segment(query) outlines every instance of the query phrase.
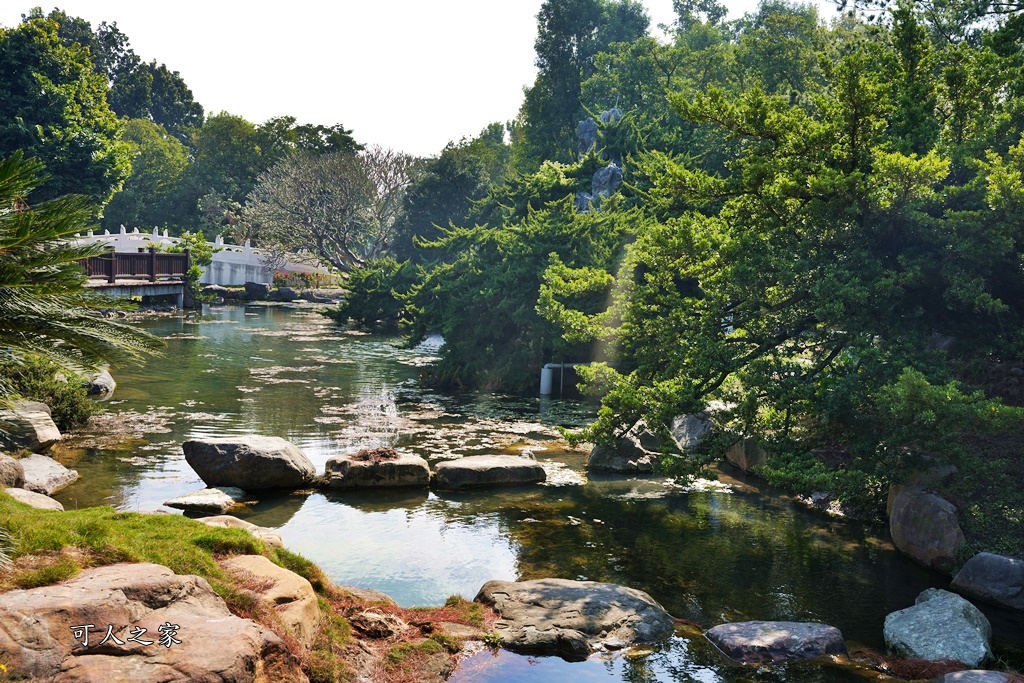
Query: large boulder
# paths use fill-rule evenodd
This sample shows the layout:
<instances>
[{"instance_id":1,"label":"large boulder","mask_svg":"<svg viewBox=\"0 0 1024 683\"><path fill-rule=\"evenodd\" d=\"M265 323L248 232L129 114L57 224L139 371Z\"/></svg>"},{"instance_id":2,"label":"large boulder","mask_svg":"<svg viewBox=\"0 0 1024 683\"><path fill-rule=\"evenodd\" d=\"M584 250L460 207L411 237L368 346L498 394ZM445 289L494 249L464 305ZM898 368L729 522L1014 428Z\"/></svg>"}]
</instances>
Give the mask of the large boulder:
<instances>
[{"instance_id":1,"label":"large boulder","mask_svg":"<svg viewBox=\"0 0 1024 683\"><path fill-rule=\"evenodd\" d=\"M659 454L656 449L660 447L655 436L638 424L638 428L617 439L613 445L596 444L592 449L586 464L587 470L620 473L652 473Z\"/></svg>"},{"instance_id":2,"label":"large boulder","mask_svg":"<svg viewBox=\"0 0 1024 683\"><path fill-rule=\"evenodd\" d=\"M467 456L456 460L442 462L436 465L434 481L437 488L450 490L486 486L518 485L545 481L546 477L544 469L533 458L511 455Z\"/></svg>"},{"instance_id":3,"label":"large boulder","mask_svg":"<svg viewBox=\"0 0 1024 683\"><path fill-rule=\"evenodd\" d=\"M1019 683L1020 677L1014 677L1002 672L976 669L974 670L966 670L949 673L940 676L934 679L931 683Z\"/></svg>"},{"instance_id":4,"label":"large boulder","mask_svg":"<svg viewBox=\"0 0 1024 683\"><path fill-rule=\"evenodd\" d=\"M400 454L392 448L363 449L355 453L337 455L328 460L325 467L325 474L328 486L332 488L357 488L368 487L429 486L430 478L430 470L426 460L413 454Z\"/></svg>"},{"instance_id":5,"label":"large boulder","mask_svg":"<svg viewBox=\"0 0 1024 683\"><path fill-rule=\"evenodd\" d=\"M922 592L917 598L914 606L886 615L883 634L886 644L893 653L904 657L931 660L953 659L969 667L977 667L992 656L989 641L991 637L991 625L980 610L962 597L947 591L932 588Z\"/></svg>"},{"instance_id":6,"label":"large boulder","mask_svg":"<svg viewBox=\"0 0 1024 683\"><path fill-rule=\"evenodd\" d=\"M208 486L230 486L250 490L278 488L298 488L309 484L316 478L316 470L304 452L293 444L279 437L244 436L240 437L214 438L187 441L182 445L186 460Z\"/></svg>"},{"instance_id":7,"label":"large boulder","mask_svg":"<svg viewBox=\"0 0 1024 683\"><path fill-rule=\"evenodd\" d=\"M196 681L224 683L291 682L307 681L281 638L252 621L232 615L222 599L215 594L205 579L195 576L178 576L165 567L152 564L120 564L84 570L80 575L61 584L26 590L16 590L0 595L0 648L9 672L55 683L90 683L100 681ZM102 644L110 628L111 638Z\"/></svg>"},{"instance_id":8,"label":"large boulder","mask_svg":"<svg viewBox=\"0 0 1024 683\"><path fill-rule=\"evenodd\" d=\"M21 488L24 484L24 470L20 461L4 453L0 453L0 487L9 488Z\"/></svg>"},{"instance_id":9,"label":"large boulder","mask_svg":"<svg viewBox=\"0 0 1024 683\"><path fill-rule=\"evenodd\" d=\"M596 147L598 127L596 121L589 117L578 122L576 131L578 154L583 157Z\"/></svg>"},{"instance_id":10,"label":"large boulder","mask_svg":"<svg viewBox=\"0 0 1024 683\"><path fill-rule=\"evenodd\" d=\"M702 444L712 433L714 425L708 413L704 411L698 413L681 415L674 418L670 425L670 432L677 447L682 451L692 450Z\"/></svg>"},{"instance_id":11,"label":"large boulder","mask_svg":"<svg viewBox=\"0 0 1024 683\"><path fill-rule=\"evenodd\" d=\"M207 488L179 496L165 502L164 505L170 507L188 511L224 513L244 501L246 496L242 489L224 486Z\"/></svg>"},{"instance_id":12,"label":"large boulder","mask_svg":"<svg viewBox=\"0 0 1024 683\"><path fill-rule=\"evenodd\" d=\"M279 533L273 529L256 525L233 516L229 515L218 515L207 517L199 518L195 520L212 527L229 528L236 528L243 529L262 541L269 546L280 548L284 547L283 541Z\"/></svg>"},{"instance_id":13,"label":"large boulder","mask_svg":"<svg viewBox=\"0 0 1024 683\"><path fill-rule=\"evenodd\" d=\"M253 589L259 599L270 609L276 612L287 629L305 646L310 646L315 638L319 627L321 615L316 595L309 581L289 570L275 564L262 555L238 555L222 561L221 566L237 576L257 579L257 588Z\"/></svg>"},{"instance_id":14,"label":"large boulder","mask_svg":"<svg viewBox=\"0 0 1024 683\"><path fill-rule=\"evenodd\" d=\"M17 501L38 509L64 511L64 507L60 502L40 493L35 492L20 488L5 488L5 492Z\"/></svg>"},{"instance_id":15,"label":"large boulder","mask_svg":"<svg viewBox=\"0 0 1024 683\"><path fill-rule=\"evenodd\" d=\"M65 488L79 478L78 472L68 468L49 457L38 454L31 454L20 459L24 475L24 488L48 496Z\"/></svg>"},{"instance_id":16,"label":"large boulder","mask_svg":"<svg viewBox=\"0 0 1024 683\"><path fill-rule=\"evenodd\" d=\"M986 552L982 552L971 558L955 576L952 582L953 589L972 598L1015 610L1024 611L1024 560L1009 557Z\"/></svg>"},{"instance_id":17,"label":"large boulder","mask_svg":"<svg viewBox=\"0 0 1024 683\"><path fill-rule=\"evenodd\" d=\"M755 438L749 437L744 437L731 446L725 454L725 459L730 463L745 472L751 472L754 468L765 464L767 460L767 452L763 449Z\"/></svg>"},{"instance_id":18,"label":"large boulder","mask_svg":"<svg viewBox=\"0 0 1024 683\"><path fill-rule=\"evenodd\" d=\"M99 400L107 400L112 396L117 384L110 373L106 368L94 373L86 376L84 381L86 388L87 394Z\"/></svg>"},{"instance_id":19,"label":"large boulder","mask_svg":"<svg viewBox=\"0 0 1024 683\"><path fill-rule=\"evenodd\" d=\"M252 282L245 282L244 286L246 298L251 301L259 301L266 300L271 291L271 285L267 284Z\"/></svg>"},{"instance_id":20,"label":"large boulder","mask_svg":"<svg viewBox=\"0 0 1024 683\"><path fill-rule=\"evenodd\" d=\"M510 650L529 654L558 655L568 660L584 660L594 650L617 650L635 643L650 643L667 637L673 633L674 619L647 594L638 590L613 584L559 579L542 579L522 582L489 581L481 589L474 600L491 606L500 616L494 627L501 639L502 646Z\"/></svg>"},{"instance_id":21,"label":"large boulder","mask_svg":"<svg viewBox=\"0 0 1024 683\"><path fill-rule=\"evenodd\" d=\"M890 519L890 531L893 542L897 549L923 565L945 572L950 573L955 565L957 552L965 542L965 537L959 525L956 508L949 502L939 496L914 488L906 488L897 495L893 501Z\"/></svg>"},{"instance_id":22,"label":"large boulder","mask_svg":"<svg viewBox=\"0 0 1024 683\"><path fill-rule=\"evenodd\" d=\"M808 659L829 655L847 654L844 639L839 629L820 623L798 622L752 621L746 622L721 624L706 631L706 637L729 657L744 664L761 664Z\"/></svg>"},{"instance_id":23,"label":"large boulder","mask_svg":"<svg viewBox=\"0 0 1024 683\"><path fill-rule=\"evenodd\" d=\"M19 401L7 408L0 409L0 446L12 450L27 450L35 452L43 452L62 439L61 433L52 419L49 407L43 403L31 401Z\"/></svg>"}]
</instances>

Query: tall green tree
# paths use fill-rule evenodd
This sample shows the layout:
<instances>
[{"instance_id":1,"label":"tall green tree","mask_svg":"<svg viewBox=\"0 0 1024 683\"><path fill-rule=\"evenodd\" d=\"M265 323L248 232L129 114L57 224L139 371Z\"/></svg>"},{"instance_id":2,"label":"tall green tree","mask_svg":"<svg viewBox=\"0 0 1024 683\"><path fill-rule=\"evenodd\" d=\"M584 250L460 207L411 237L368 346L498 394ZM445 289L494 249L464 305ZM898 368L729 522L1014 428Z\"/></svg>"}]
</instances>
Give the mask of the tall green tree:
<instances>
[{"instance_id":1,"label":"tall green tree","mask_svg":"<svg viewBox=\"0 0 1024 683\"><path fill-rule=\"evenodd\" d=\"M119 123L106 101L107 81L93 69L88 50L76 44L65 45L59 35L59 25L51 20L36 17L11 28L0 28L0 73L6 74L0 81L0 155L9 155L18 149L46 163L51 180L36 194L38 199L47 199L70 193L85 194L102 207L130 172L129 149L119 138Z\"/></svg>"},{"instance_id":2,"label":"tall green tree","mask_svg":"<svg viewBox=\"0 0 1024 683\"><path fill-rule=\"evenodd\" d=\"M545 0L538 15L538 35L535 45L538 74L533 86L527 88L513 139L516 146L516 162L520 170L533 172L544 160L567 162L574 161L576 156L575 131L577 123L585 113L580 101L581 85L593 72L595 56L615 42L630 42L644 35L650 22L642 5L634 0Z\"/></svg>"},{"instance_id":3,"label":"tall green tree","mask_svg":"<svg viewBox=\"0 0 1024 683\"><path fill-rule=\"evenodd\" d=\"M131 119L125 122L121 138L130 145L132 156L132 172L121 191L117 192L105 209L104 222L107 226L115 228L120 225L131 227L166 227L179 225L183 219L182 207L177 200L179 189L189 162L186 148L158 124L142 119Z\"/></svg>"}]
</instances>

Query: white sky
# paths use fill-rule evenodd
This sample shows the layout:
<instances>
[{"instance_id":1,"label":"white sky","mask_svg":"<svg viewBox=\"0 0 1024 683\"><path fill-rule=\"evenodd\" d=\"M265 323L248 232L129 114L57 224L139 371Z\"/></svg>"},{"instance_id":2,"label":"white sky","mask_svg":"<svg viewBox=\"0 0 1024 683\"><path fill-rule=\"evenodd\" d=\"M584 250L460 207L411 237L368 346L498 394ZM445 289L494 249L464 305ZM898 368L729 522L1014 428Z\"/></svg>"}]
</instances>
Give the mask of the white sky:
<instances>
[{"instance_id":1,"label":"white sky","mask_svg":"<svg viewBox=\"0 0 1024 683\"><path fill-rule=\"evenodd\" d=\"M102 21L115 22L145 61L155 59L180 73L208 114L225 110L258 123L278 115L293 115L302 123L345 125L361 143L380 144L424 156L438 153L448 141L477 134L488 122L513 119L522 101L522 88L535 78L533 45L536 35L536 15L543 0L335 0L292 0L286 3L179 0L171 4L142 0L57 0L56 6L95 25ZM13 26L38 0L0 0L0 25ZM643 0L654 24L670 22L673 16L671 0ZM724 0L734 17L755 9L758 0ZM833 6L826 0L817 3L824 16L834 15ZM54 4L42 4L47 12Z\"/></svg>"}]
</instances>

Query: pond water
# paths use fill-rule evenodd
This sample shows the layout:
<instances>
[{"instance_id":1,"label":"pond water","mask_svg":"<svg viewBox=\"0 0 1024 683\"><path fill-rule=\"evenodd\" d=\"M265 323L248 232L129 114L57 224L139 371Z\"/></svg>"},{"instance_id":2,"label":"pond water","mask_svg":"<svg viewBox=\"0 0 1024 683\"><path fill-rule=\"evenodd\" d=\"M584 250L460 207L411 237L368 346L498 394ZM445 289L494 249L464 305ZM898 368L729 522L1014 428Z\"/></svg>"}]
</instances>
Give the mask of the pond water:
<instances>
[{"instance_id":1,"label":"pond water","mask_svg":"<svg viewBox=\"0 0 1024 683\"><path fill-rule=\"evenodd\" d=\"M118 387L102 421L114 432L83 436L67 461L83 478L57 496L66 507L108 505L127 511L161 510L163 501L205 486L184 460L180 443L190 438L249 433L279 436L298 444L319 469L336 453L387 443L432 461L482 453L516 453L529 447L547 470L548 482L542 486L457 493L380 491L262 495L236 516L279 530L286 546L318 563L336 582L383 590L404 606L441 604L452 593L472 598L486 580L553 577L615 582L646 590L675 616L704 625L752 619L820 621L840 627L850 645L882 650L882 624L887 613L911 605L921 589L948 586L947 578L918 567L894 551L882 530L826 517L777 494L727 477L687 489L661 477L636 478L586 475L584 452L569 449L555 428L585 423L591 410L583 404L478 394L442 394L421 387L419 373L437 351L436 339L414 349L397 348L396 340L349 331L306 309L216 306L200 317L147 319L139 324L168 341L165 355L143 367L117 370ZM681 635L654 649L570 664L558 659L485 652L467 658L452 681L562 681L568 676L581 681L842 681L878 677L862 670L814 665L755 669L731 666L701 639ZM1011 661L1019 660L1021 633L996 614L996 648Z\"/></svg>"}]
</instances>

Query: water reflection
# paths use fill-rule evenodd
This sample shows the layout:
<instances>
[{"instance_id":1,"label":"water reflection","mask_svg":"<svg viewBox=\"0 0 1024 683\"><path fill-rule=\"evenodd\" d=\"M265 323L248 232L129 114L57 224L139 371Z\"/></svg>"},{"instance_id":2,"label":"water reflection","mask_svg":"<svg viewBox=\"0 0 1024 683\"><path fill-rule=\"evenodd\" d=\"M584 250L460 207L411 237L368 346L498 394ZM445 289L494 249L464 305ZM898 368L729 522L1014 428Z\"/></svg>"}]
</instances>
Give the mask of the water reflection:
<instances>
[{"instance_id":1,"label":"water reflection","mask_svg":"<svg viewBox=\"0 0 1024 683\"><path fill-rule=\"evenodd\" d=\"M328 457L383 438L394 438L397 449L422 455L433 461L477 453L535 451L551 478L547 486L434 495L423 491L262 494L238 515L258 525L279 529L287 547L316 561L336 582L383 590L404 605L436 605L455 592L471 599L485 580L554 577L620 582L647 591L675 615L704 625L743 619L819 620L838 626L851 643L881 649L881 627L886 613L909 606L924 587L949 585L945 578L917 567L893 551L881 531L829 519L796 506L778 495L739 485L733 491L685 490L662 478L588 477L583 471L584 454L567 448L556 430L588 419L585 405L474 394L447 395L424 389L418 382L420 368L437 348L397 349L391 339L347 333L314 314L279 309L220 308L197 320L161 319L144 323L149 330L168 339L167 355L143 369L117 371L118 389L106 407L124 429L124 444L110 443L97 436L69 456L83 479L57 496L67 507L108 504L123 510L154 510L173 497L204 486L182 457L180 443L189 438L248 433L281 436L301 446L321 472ZM671 681L844 681L861 674L817 665L765 670L730 669L693 639L679 638L648 656L615 658L569 665L557 660L530 660L507 653L479 655L466 665L476 681L555 680L569 675L580 680Z\"/></svg>"}]
</instances>

